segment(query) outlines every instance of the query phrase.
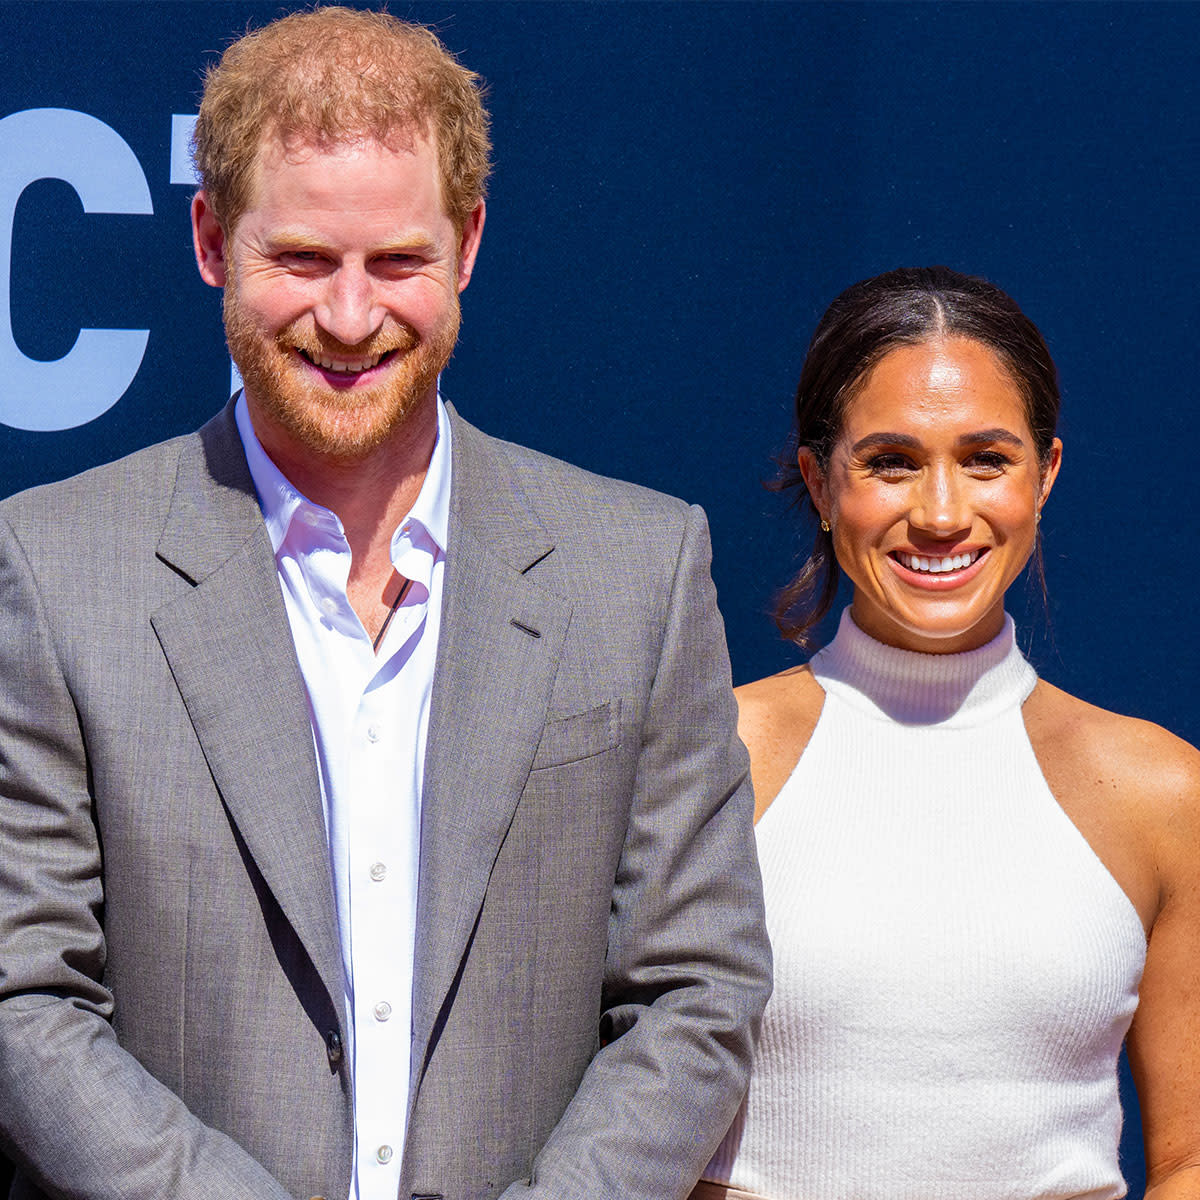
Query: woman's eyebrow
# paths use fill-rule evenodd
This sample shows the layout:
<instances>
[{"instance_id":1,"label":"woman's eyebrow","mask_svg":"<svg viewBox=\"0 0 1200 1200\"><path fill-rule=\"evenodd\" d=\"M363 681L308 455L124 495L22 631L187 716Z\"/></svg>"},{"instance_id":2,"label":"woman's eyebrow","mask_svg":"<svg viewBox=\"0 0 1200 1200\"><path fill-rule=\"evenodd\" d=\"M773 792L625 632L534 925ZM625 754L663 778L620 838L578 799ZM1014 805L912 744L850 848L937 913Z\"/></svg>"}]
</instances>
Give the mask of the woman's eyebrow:
<instances>
[{"instance_id":1,"label":"woman's eyebrow","mask_svg":"<svg viewBox=\"0 0 1200 1200\"><path fill-rule=\"evenodd\" d=\"M870 433L858 441L851 447L852 452L856 454L879 446L897 446L915 449L920 448L921 444L920 440L913 436L904 434L887 432Z\"/></svg>"},{"instance_id":2,"label":"woman's eyebrow","mask_svg":"<svg viewBox=\"0 0 1200 1200\"><path fill-rule=\"evenodd\" d=\"M892 432L875 432L865 436L851 446L851 452L857 454L883 446L900 447L914 449L920 448L922 444L920 439L911 435ZM963 434L956 441L960 447L992 442L1000 442L1023 448L1025 443L1020 437L1011 431L1002 427L993 427Z\"/></svg>"},{"instance_id":3,"label":"woman's eyebrow","mask_svg":"<svg viewBox=\"0 0 1200 1200\"><path fill-rule=\"evenodd\" d=\"M988 442L1000 442L1010 444L1017 447L1022 447L1026 444L1018 435L1002 427L995 427L964 434L958 438L959 446L973 445Z\"/></svg>"}]
</instances>

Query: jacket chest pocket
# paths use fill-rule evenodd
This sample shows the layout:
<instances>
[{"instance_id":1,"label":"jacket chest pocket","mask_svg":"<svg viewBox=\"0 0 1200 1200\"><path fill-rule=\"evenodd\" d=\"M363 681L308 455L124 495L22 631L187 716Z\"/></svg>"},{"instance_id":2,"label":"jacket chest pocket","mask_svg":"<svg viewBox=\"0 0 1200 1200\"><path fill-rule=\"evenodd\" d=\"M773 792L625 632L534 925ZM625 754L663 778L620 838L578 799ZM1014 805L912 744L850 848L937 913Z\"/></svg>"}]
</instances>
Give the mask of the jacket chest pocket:
<instances>
[{"instance_id":1,"label":"jacket chest pocket","mask_svg":"<svg viewBox=\"0 0 1200 1200\"><path fill-rule=\"evenodd\" d=\"M601 754L615 746L619 739L620 721L620 701L611 701L574 715L548 719L545 723L532 765L533 770L570 763Z\"/></svg>"}]
</instances>

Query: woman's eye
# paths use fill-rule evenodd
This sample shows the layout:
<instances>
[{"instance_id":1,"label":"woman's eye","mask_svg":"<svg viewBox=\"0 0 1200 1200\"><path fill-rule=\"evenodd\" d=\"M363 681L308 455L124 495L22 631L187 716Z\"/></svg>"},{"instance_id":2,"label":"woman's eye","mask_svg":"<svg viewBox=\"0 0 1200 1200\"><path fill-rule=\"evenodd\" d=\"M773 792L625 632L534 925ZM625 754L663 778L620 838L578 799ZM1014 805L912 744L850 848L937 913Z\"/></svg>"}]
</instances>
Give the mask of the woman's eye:
<instances>
[{"instance_id":1,"label":"woman's eye","mask_svg":"<svg viewBox=\"0 0 1200 1200\"><path fill-rule=\"evenodd\" d=\"M875 475L885 477L896 477L906 474L915 469L912 461L902 454L894 453L877 454L867 461L868 470Z\"/></svg>"},{"instance_id":2,"label":"woman's eye","mask_svg":"<svg viewBox=\"0 0 1200 1200\"><path fill-rule=\"evenodd\" d=\"M1008 466L1010 461L1006 455L996 451L980 451L971 455L967 462L968 467L986 473L1000 473Z\"/></svg>"}]
</instances>

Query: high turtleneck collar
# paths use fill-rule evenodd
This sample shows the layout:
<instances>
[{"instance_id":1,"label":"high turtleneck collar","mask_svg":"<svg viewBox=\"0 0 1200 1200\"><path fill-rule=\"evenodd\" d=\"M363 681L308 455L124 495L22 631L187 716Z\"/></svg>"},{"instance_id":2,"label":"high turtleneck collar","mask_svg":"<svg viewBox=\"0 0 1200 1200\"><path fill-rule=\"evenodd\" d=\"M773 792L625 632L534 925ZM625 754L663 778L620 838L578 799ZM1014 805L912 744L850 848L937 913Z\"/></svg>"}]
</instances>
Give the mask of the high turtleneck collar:
<instances>
[{"instance_id":1,"label":"high turtleneck collar","mask_svg":"<svg viewBox=\"0 0 1200 1200\"><path fill-rule=\"evenodd\" d=\"M963 727L980 725L1007 711L1019 708L1035 686L1037 675L1016 646L1013 620L1007 614L1001 632L992 640L975 650L948 654L928 654L900 649L880 643L858 628L847 607L843 612L835 639L811 659L812 672L826 692L870 713L903 724Z\"/></svg>"}]
</instances>

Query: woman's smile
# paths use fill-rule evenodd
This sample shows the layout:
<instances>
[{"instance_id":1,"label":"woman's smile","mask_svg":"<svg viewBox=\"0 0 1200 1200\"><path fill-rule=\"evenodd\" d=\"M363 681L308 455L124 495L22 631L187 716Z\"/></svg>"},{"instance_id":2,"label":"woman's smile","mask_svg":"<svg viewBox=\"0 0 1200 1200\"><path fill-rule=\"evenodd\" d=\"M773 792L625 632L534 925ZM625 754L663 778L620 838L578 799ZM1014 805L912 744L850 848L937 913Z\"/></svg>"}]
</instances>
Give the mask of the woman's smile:
<instances>
[{"instance_id":1,"label":"woman's smile","mask_svg":"<svg viewBox=\"0 0 1200 1200\"><path fill-rule=\"evenodd\" d=\"M988 552L985 547L971 550L948 553L944 551L922 552L918 551L892 551L889 555L890 560L895 564L898 576L912 586L937 590L946 590L963 585L973 579L982 567L983 560Z\"/></svg>"},{"instance_id":2,"label":"woman's smile","mask_svg":"<svg viewBox=\"0 0 1200 1200\"><path fill-rule=\"evenodd\" d=\"M1061 446L1055 442L1045 462L1039 460L1023 397L1013 376L993 349L965 337L949 337L892 348L869 370L847 405L840 433L823 470L810 449L800 450L800 464L815 503L831 526L836 560L854 584L853 615L858 626L882 642L908 649L942 653L976 648L998 633L1003 623L1005 593L1025 565L1035 545L1038 517L1057 471Z\"/></svg>"}]
</instances>

